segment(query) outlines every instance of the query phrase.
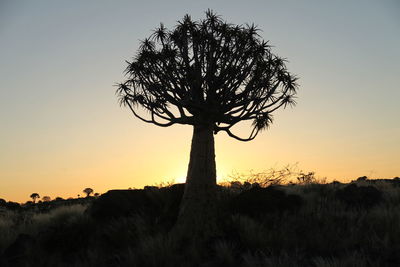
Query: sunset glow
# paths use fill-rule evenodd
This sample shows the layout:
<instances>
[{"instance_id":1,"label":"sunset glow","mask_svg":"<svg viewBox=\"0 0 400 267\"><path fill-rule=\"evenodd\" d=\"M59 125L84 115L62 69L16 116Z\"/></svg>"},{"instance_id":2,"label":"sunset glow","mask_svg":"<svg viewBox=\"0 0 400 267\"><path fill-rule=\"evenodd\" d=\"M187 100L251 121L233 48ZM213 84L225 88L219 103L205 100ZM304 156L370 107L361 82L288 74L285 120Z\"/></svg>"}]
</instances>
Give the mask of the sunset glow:
<instances>
[{"instance_id":1,"label":"sunset glow","mask_svg":"<svg viewBox=\"0 0 400 267\"><path fill-rule=\"evenodd\" d=\"M144 123L133 117L127 108L119 107L115 91L115 84L124 78L125 61L135 56L140 40L148 37L160 22L171 28L187 12L195 19L202 17L205 10L212 8L231 23L255 23L263 31L259 34L272 45L273 52L288 59L288 68L300 78L297 105L294 109L279 110L275 115L273 125L251 142L239 142L222 133L215 136L217 171L218 182L224 181L234 172L261 171L296 164L302 171L315 171L317 177L325 177L329 180L349 181L363 175L373 178L392 178L400 175L400 89L397 81L400 74L399 4L394 1L356 1L352 2L338 1L327 3L312 1L301 4L297 1L273 2L256 1L257 6L241 1L226 5L216 1L163 2L156 5L151 1L141 4L132 1L117 5L106 1L89 1L72 3L47 1L6 1L0 4L0 126L0 198L25 203L33 192L53 197L76 197L87 186L100 193L119 188L135 188L167 182L184 183L188 166L192 128L182 125L163 128ZM249 129L244 124L234 130L247 133Z\"/></svg>"}]
</instances>

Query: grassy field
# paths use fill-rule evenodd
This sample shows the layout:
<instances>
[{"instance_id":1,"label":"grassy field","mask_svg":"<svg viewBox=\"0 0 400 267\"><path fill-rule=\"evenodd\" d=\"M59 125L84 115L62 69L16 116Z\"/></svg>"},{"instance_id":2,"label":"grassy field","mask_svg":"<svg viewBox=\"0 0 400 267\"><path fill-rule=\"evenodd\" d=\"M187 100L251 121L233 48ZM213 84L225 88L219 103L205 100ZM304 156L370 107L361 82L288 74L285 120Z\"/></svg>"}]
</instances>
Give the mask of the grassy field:
<instances>
[{"instance_id":1,"label":"grassy field","mask_svg":"<svg viewBox=\"0 0 400 267\"><path fill-rule=\"evenodd\" d=\"M400 266L400 179L369 180L364 177L349 184L316 182L311 175L290 184L264 183L254 180L231 182L219 187L219 208L218 229L214 236L207 241L197 242L175 232L173 236L170 231L175 221L179 207L179 201L183 191L183 185L173 185L161 188L151 187L141 190L110 191L97 198L92 197L70 200L63 200L18 206L2 202L0 209L0 266L285 266Z\"/></svg>"}]
</instances>

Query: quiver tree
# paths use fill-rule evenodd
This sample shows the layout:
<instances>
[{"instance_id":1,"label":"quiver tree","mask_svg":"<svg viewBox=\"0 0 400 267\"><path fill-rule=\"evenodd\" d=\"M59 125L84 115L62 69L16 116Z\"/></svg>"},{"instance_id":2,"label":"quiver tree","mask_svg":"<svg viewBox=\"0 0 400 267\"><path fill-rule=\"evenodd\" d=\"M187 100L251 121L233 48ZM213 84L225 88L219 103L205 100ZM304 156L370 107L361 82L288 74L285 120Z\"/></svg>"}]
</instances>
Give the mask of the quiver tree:
<instances>
[{"instance_id":1,"label":"quiver tree","mask_svg":"<svg viewBox=\"0 0 400 267\"><path fill-rule=\"evenodd\" d=\"M40 198L40 195L37 193L33 193L30 195L30 199L31 197L34 204L36 201L36 199Z\"/></svg>"},{"instance_id":2,"label":"quiver tree","mask_svg":"<svg viewBox=\"0 0 400 267\"><path fill-rule=\"evenodd\" d=\"M83 191L84 194L85 192L86 196L87 197L88 197L93 193L93 189L91 188L85 188Z\"/></svg>"},{"instance_id":3,"label":"quiver tree","mask_svg":"<svg viewBox=\"0 0 400 267\"><path fill-rule=\"evenodd\" d=\"M162 23L147 40L142 41L138 52L126 69L127 80L119 84L117 92L120 98L120 103L128 107L136 117L145 122L165 127L177 124L193 125L193 135L184 195L181 206L178 223L183 221L194 230L196 224L204 228L210 218L214 204L216 184L216 171L214 145L214 133L225 132L231 137L241 141L251 141L272 123L272 113L281 107L293 105L297 86L295 77L288 72L285 65L285 60L273 54L268 43L260 38L258 29L253 25L235 25L227 23L211 11L207 11L205 20L194 21L187 14L173 30L167 30ZM234 133L233 126L244 121L249 121L253 124L247 137L241 137Z\"/></svg>"}]
</instances>

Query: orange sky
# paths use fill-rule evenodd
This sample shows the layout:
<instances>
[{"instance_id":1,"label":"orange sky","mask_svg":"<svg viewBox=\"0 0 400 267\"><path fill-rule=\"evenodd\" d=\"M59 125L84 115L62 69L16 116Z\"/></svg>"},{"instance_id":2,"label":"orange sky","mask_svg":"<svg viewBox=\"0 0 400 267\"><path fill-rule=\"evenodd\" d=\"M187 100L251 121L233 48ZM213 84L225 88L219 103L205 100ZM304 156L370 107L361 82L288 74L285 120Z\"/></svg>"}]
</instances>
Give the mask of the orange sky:
<instances>
[{"instance_id":1,"label":"orange sky","mask_svg":"<svg viewBox=\"0 0 400 267\"><path fill-rule=\"evenodd\" d=\"M186 174L192 130L189 126L156 127L137 120L125 109L118 106L114 84L123 80L124 60L133 57L139 45L138 40L148 36L161 20L170 28L186 13L192 14L194 19L203 18L205 9L212 8L231 23L255 22L262 30L261 36L273 45L273 52L289 59L288 70L301 78L296 108L276 112L273 126L258 136L254 141L243 143L230 138L221 133L216 136L217 175L221 181L233 172L259 171L297 163L298 168L305 171L315 171L318 177L347 181L362 176L391 178L400 175L400 115L398 78L400 74L400 38L397 33L400 25L395 2L380 3L371 1L368 6L364 1L324 3L314 0L301 5L296 1L249 4L234 1L229 6L213 1L157 2L158 8L154 9L155 1L137 5L133 2L122 2L118 5L101 1L69 4L43 1L39 3L7 1L0 8L0 59L0 198L24 203L32 192L53 197L76 197L87 186L100 193L115 188L141 187L175 179L182 182Z\"/></svg>"}]
</instances>

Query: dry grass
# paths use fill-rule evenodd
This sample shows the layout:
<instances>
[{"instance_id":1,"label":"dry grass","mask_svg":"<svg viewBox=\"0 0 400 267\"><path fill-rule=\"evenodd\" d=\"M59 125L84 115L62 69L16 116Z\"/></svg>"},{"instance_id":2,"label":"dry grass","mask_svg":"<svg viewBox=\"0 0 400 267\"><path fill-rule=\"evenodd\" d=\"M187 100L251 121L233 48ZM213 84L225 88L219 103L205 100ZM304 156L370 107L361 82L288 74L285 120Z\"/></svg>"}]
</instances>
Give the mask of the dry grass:
<instances>
[{"instance_id":1,"label":"dry grass","mask_svg":"<svg viewBox=\"0 0 400 267\"><path fill-rule=\"evenodd\" d=\"M220 222L220 230L213 239L205 243L194 243L168 232L158 217L145 213L132 215L106 221L95 221L85 212L87 205L76 205L59 207L43 213L33 210L22 212L2 211L0 217L0 253L16 240L19 234L24 233L36 238L37 242L26 259L38 266L195 266L202 264L209 266L311 266L319 267L354 266L398 266L400 245L400 187L387 181L378 181L361 180L353 182L359 186L374 186L382 192L383 200L377 204L369 207L349 206L337 198L336 192L348 186L340 183L321 184L317 182L275 185L275 189L300 196L304 203L298 209L281 212L273 211L255 217L231 213L226 206L232 198L256 185L247 181L234 183L221 189L221 207L226 207L225 216ZM162 203L171 200L152 188L153 200ZM57 240L62 240L60 247L53 248Z\"/></svg>"}]
</instances>

